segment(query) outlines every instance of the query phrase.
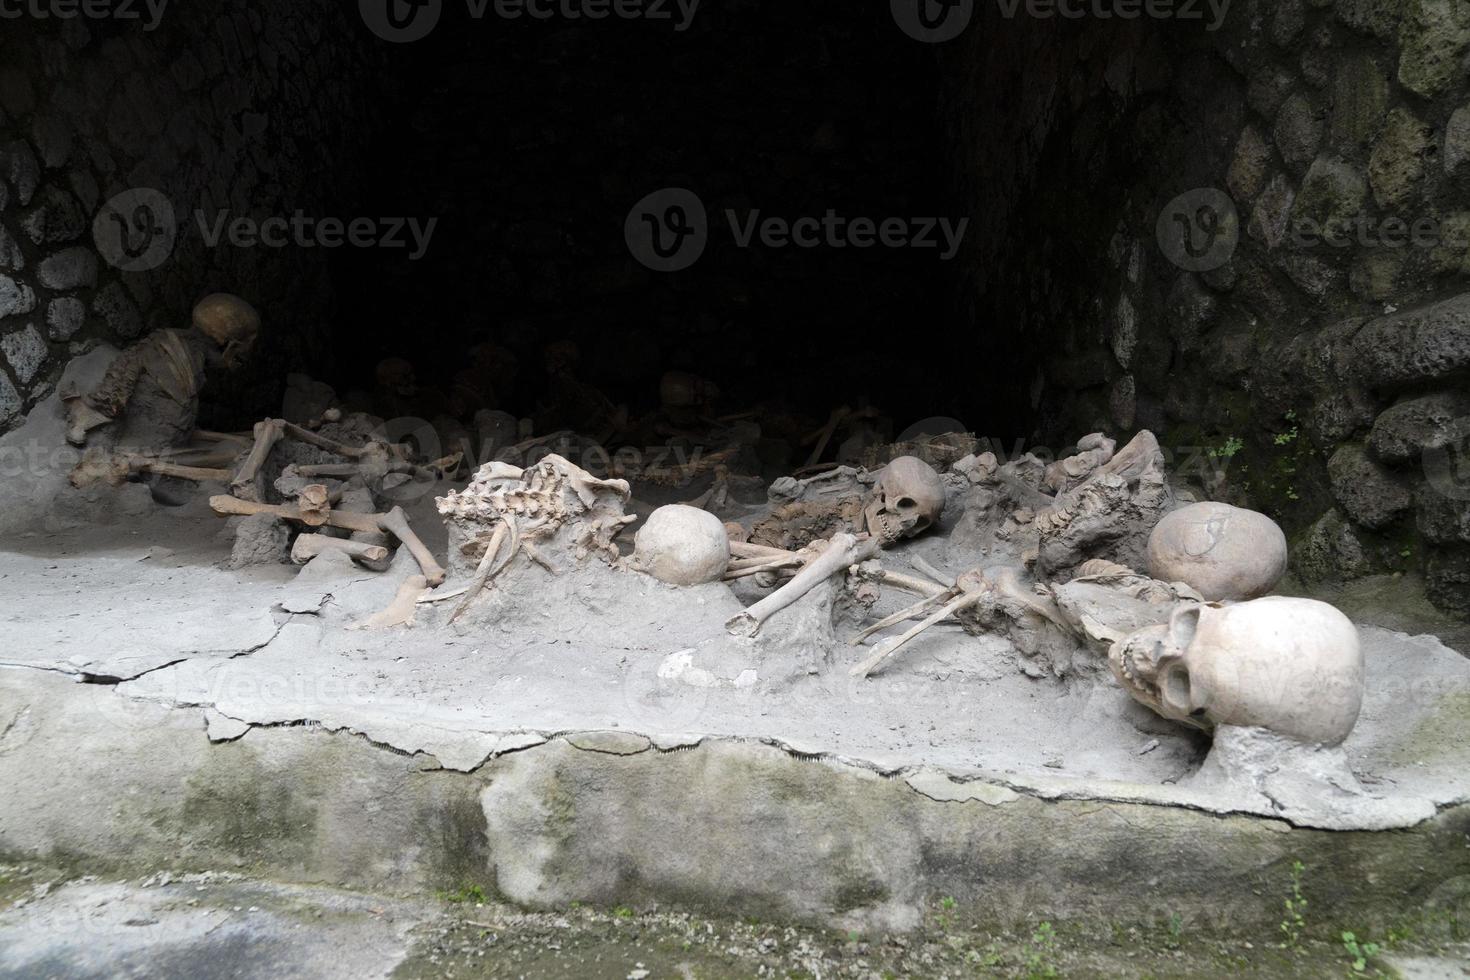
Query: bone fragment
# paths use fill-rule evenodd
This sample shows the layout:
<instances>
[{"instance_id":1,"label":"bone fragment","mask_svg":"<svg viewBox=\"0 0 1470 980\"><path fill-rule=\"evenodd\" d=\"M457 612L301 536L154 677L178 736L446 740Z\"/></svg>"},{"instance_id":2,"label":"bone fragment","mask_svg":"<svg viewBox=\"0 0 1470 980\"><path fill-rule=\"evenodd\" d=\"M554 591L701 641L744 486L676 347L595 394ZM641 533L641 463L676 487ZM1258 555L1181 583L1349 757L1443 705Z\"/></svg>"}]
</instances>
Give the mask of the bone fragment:
<instances>
[{"instance_id":1,"label":"bone fragment","mask_svg":"<svg viewBox=\"0 0 1470 980\"><path fill-rule=\"evenodd\" d=\"M285 423L280 420L268 419L256 424L254 431L255 438L253 446L230 481L232 489L237 489L251 485L256 479L274 447L283 436Z\"/></svg>"},{"instance_id":2,"label":"bone fragment","mask_svg":"<svg viewBox=\"0 0 1470 980\"><path fill-rule=\"evenodd\" d=\"M388 548L366 544L346 539L314 534L300 534L293 545L291 557L296 564L303 565L319 555L329 551L335 551L343 553L354 559L372 562L385 561L388 557Z\"/></svg>"},{"instance_id":3,"label":"bone fragment","mask_svg":"<svg viewBox=\"0 0 1470 980\"><path fill-rule=\"evenodd\" d=\"M873 537L840 533L833 536L822 554L809 562L789 583L727 622L726 629L733 635L753 636L767 620L799 600L823 582L853 565L869 560L877 554L881 547L881 540Z\"/></svg>"},{"instance_id":4,"label":"bone fragment","mask_svg":"<svg viewBox=\"0 0 1470 980\"><path fill-rule=\"evenodd\" d=\"M476 574L469 587L465 590L464 599L456 608L448 621L452 624L462 616L494 575L513 557L513 553L507 556L506 562L497 568L496 561L508 539L511 539L511 548L515 548L513 520L508 514L506 519L497 525L477 568Z\"/></svg>"},{"instance_id":5,"label":"bone fragment","mask_svg":"<svg viewBox=\"0 0 1470 980\"><path fill-rule=\"evenodd\" d=\"M427 580L422 576L410 576L401 586L395 598L387 608L360 622L354 624L348 629L359 630L369 629L374 630L413 625L418 600L427 590Z\"/></svg>"},{"instance_id":6,"label":"bone fragment","mask_svg":"<svg viewBox=\"0 0 1470 980\"><path fill-rule=\"evenodd\" d=\"M360 514L334 510L327 514L325 523L330 526L356 532L387 532L395 536L411 553L419 564L430 587L436 588L444 582L446 573L423 543L412 530L401 508L396 507L387 514ZM307 523L307 518L299 508L287 506L255 503L224 495L211 497L210 503L213 510L222 516L252 516L256 514L267 514L296 523Z\"/></svg>"}]
</instances>

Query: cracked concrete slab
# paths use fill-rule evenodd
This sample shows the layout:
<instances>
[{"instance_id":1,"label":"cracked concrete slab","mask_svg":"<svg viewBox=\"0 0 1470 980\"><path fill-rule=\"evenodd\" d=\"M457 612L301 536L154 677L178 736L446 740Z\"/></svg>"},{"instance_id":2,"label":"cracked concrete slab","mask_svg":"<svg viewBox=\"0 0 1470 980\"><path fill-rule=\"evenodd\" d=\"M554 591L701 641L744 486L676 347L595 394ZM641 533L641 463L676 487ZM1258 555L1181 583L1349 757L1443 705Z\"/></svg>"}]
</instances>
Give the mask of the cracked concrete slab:
<instances>
[{"instance_id":1,"label":"cracked concrete slab","mask_svg":"<svg viewBox=\"0 0 1470 980\"><path fill-rule=\"evenodd\" d=\"M408 953L411 931L438 918L439 912L428 904L331 890L232 880L232 876L214 874L165 876L143 884L73 881L0 911L0 980L42 977L66 978L143 977L172 980L235 976L341 978L388 977Z\"/></svg>"},{"instance_id":2,"label":"cracked concrete slab","mask_svg":"<svg viewBox=\"0 0 1470 980\"><path fill-rule=\"evenodd\" d=\"M413 629L350 632L341 627L390 599L413 564L405 559L381 575L330 558L295 575L287 566L226 573L205 561L220 558L207 535L218 523L163 513L146 528L148 548L113 541L99 549L62 537L50 559L22 551L0 552L0 581L18 583L22 599L0 610L11 631L0 661L122 683L87 686L101 723L124 731L149 722L145 705L191 711L201 738L217 742L248 741L258 729L306 724L349 734L448 770L472 772L496 757L562 735L647 746L647 739L713 737L771 743L799 756L837 760L880 773L932 771L1046 799L1114 799L1279 817L1306 826L1379 828L1413 825L1470 796L1470 749L1459 736L1470 712L1470 662L1434 639L1363 627L1368 668L1368 699L1347 753L1363 785L1389 799L1348 812L1283 810L1266 797L1224 796L1178 785L1199 766L1206 745L1198 736L1150 715L1101 672L1061 681L1031 679L1002 640L936 631L916 644L901 668L858 682L837 662L795 680L778 696L756 689L685 684L667 663L722 631L723 604L688 604L680 620L649 629L617 619L602 632L521 618L462 629L425 624ZM650 580L634 616L647 619L663 600Z\"/></svg>"}]
</instances>

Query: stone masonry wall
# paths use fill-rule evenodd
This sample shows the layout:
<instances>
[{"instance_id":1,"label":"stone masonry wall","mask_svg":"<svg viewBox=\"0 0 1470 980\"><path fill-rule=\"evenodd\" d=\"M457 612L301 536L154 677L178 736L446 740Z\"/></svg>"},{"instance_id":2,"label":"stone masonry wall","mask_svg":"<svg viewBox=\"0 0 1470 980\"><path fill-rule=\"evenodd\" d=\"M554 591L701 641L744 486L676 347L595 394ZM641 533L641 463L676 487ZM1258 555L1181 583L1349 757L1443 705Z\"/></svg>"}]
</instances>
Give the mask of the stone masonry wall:
<instances>
[{"instance_id":1,"label":"stone masonry wall","mask_svg":"<svg viewBox=\"0 0 1470 980\"><path fill-rule=\"evenodd\" d=\"M282 363L324 338L317 329L331 305L324 258L282 249L207 247L194 215L201 210L212 222L222 210L261 216L325 207L354 182L353 150L372 116L353 86L365 71L361 21L331 0L267 0L245 4L210 1L169 4L154 30L144 20L46 19L7 20L0 38L0 433L51 390L67 359L103 341L123 347L153 328L187 326L193 302L211 291L237 292L261 308L267 331L251 374L223 387L223 400L254 409L264 379L279 385ZM154 269L126 272L112 265L94 240L93 221L105 204L120 193L144 188L159 191L176 212L177 240L171 255Z\"/></svg>"},{"instance_id":2,"label":"stone masonry wall","mask_svg":"<svg viewBox=\"0 0 1470 980\"><path fill-rule=\"evenodd\" d=\"M1167 21L995 20L954 54L947 99L960 174L971 172L976 215L994 227L961 298L991 337L1022 336L1012 382L1038 411L1037 439L1056 444L1097 429L1153 428L1172 451L1202 454L1210 463L1209 493L1270 512L1294 534L1295 570L1308 581L1399 571L1426 573L1431 597L1444 608L1470 615L1470 285L1470 4L1453 0L1236 0L1219 30Z\"/></svg>"}]
</instances>

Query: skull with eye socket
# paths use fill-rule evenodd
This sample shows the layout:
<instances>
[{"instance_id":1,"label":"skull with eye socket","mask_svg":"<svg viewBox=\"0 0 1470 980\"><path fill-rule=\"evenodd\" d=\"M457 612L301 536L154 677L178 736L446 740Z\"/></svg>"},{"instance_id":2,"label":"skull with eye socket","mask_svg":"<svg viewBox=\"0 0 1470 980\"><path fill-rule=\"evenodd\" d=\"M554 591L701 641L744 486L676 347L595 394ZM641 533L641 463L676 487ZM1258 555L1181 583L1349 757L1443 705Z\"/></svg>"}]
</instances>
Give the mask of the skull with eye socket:
<instances>
[{"instance_id":1,"label":"skull with eye socket","mask_svg":"<svg viewBox=\"0 0 1470 980\"><path fill-rule=\"evenodd\" d=\"M945 507L946 497L944 483L932 466L915 457L901 457L892 461L880 472L875 485L864 500L864 518L868 532L883 541L885 546L922 534L937 523Z\"/></svg>"},{"instance_id":2,"label":"skull with eye socket","mask_svg":"<svg viewBox=\"0 0 1470 980\"><path fill-rule=\"evenodd\" d=\"M1116 643L1109 655L1113 672L1128 694L1159 714L1207 730L1222 726L1264 729L1298 742L1333 747L1345 741L1357 722L1363 698L1364 664L1356 627L1345 615L1325 603L1295 598L1271 597L1239 604L1187 604L1176 609L1167 625L1148 627Z\"/></svg>"}]
</instances>

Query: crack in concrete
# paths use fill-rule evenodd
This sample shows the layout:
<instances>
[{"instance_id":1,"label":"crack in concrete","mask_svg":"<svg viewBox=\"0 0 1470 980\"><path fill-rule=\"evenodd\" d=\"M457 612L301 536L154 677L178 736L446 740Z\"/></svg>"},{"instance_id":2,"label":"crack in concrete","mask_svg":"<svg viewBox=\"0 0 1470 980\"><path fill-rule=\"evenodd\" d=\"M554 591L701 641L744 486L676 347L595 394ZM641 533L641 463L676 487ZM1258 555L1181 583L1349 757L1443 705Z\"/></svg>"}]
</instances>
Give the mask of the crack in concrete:
<instances>
[{"instance_id":1,"label":"crack in concrete","mask_svg":"<svg viewBox=\"0 0 1470 980\"><path fill-rule=\"evenodd\" d=\"M645 754L667 755L696 748L713 741L739 745L759 745L772 748L800 761L817 762L869 772L887 780L900 780L917 795L937 803L963 803L994 806L982 800L940 800L906 782L908 777L928 770L942 772L958 786L974 784L1011 791L1025 798L1046 802L1078 802L1175 808L1221 817L1239 816L1278 821L1294 829L1321 830L1321 826L1285 815L1179 797L1169 799L1153 798L1146 794L1117 794L1082 781L1074 788L1037 786L996 774L966 777L930 764L894 766L822 750L804 749L770 736L703 735L690 744L660 748L652 735L612 729L527 730L502 732L475 729L456 732L466 736L540 739L530 743L491 752L480 762L465 770L439 769L474 775L493 760L529 751L560 739L576 751L618 758L631 758ZM405 749L347 725L334 726L309 718L259 724L223 713L213 702L158 702L175 709L211 709L236 722L258 729L312 728L332 735L344 734L404 758L424 757L438 759L431 750ZM610 734L641 738L650 744L635 751L621 752L573 743L572 737ZM1470 802L1470 793L1441 803L1425 799L1437 815ZM270 640L230 657L246 656L270 645L290 622L282 623ZM0 664L75 676L71 671L26 664ZM186 658L148 670L132 680L183 662ZM1282 804L1265 793L1261 794L1278 812ZM1410 826L1419 826L1434 818L1430 817Z\"/></svg>"}]
</instances>

